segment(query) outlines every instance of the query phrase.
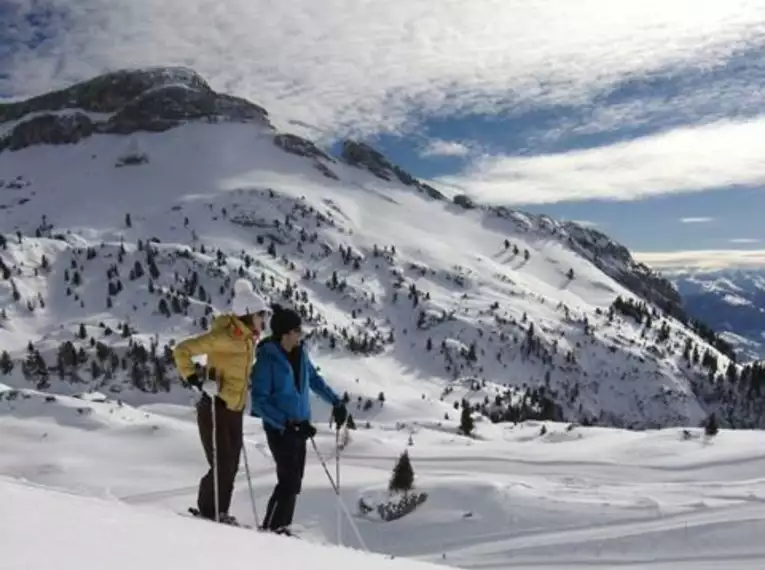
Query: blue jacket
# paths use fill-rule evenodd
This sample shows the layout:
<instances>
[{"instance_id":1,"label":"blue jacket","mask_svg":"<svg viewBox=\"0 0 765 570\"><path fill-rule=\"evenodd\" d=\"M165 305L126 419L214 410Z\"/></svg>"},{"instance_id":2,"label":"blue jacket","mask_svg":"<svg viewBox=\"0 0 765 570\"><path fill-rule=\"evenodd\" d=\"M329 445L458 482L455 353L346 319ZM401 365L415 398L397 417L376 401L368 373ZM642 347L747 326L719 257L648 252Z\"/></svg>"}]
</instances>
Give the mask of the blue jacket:
<instances>
[{"instance_id":1,"label":"blue jacket","mask_svg":"<svg viewBox=\"0 0 765 570\"><path fill-rule=\"evenodd\" d=\"M310 397L309 388L328 404L335 406L342 401L318 373L315 368L302 344L298 349L300 356L300 365L299 391L296 385L292 364L279 342L273 339L266 339L257 346L256 359L250 375L251 387L251 415L263 419L264 426L284 430L287 420L302 421L311 421Z\"/></svg>"}]
</instances>

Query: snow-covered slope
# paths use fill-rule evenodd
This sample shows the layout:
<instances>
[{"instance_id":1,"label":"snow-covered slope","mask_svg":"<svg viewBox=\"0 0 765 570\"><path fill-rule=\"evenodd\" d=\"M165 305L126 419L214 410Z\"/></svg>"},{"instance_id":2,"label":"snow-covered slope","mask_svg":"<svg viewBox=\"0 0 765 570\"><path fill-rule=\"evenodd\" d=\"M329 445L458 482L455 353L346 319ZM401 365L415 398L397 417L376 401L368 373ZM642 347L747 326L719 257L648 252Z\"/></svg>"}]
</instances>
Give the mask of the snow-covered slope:
<instances>
[{"instance_id":1,"label":"snow-covered slope","mask_svg":"<svg viewBox=\"0 0 765 570\"><path fill-rule=\"evenodd\" d=\"M138 409L95 394L75 398L28 390L0 390L0 520L1 568L9 570L76 568L223 568L255 565L301 570L308 568L427 568L400 557L464 568L568 569L623 568L651 570L760 569L765 561L765 548L760 537L765 526L764 432L726 429L709 438L699 428L635 431L528 421L519 425L478 422L476 439L458 436L450 423L405 424L406 409L391 415L400 425L376 424L353 432L341 455L341 496L352 513L359 497L383 492L398 454L407 449L414 469L416 489L429 492L429 500L406 518L385 524L354 514L354 520L370 552L396 556L394 561L365 556L345 518L342 522L340 541L349 549L331 547L338 542L335 496L314 453L310 455L296 515L301 540L267 536L178 516L195 500L197 480L206 470L191 407L155 403ZM245 418L245 438L257 507L261 515L276 478L259 422ZM231 510L243 522L253 522L243 465ZM317 443L323 455L331 460L335 436L320 422Z\"/></svg>"},{"instance_id":2,"label":"snow-covered slope","mask_svg":"<svg viewBox=\"0 0 765 570\"><path fill-rule=\"evenodd\" d=\"M75 567L81 570L102 570L107 567L116 570L179 568L190 570L217 568L232 568L255 564L270 568L326 570L353 568L416 570L436 570L440 566L414 561L392 560L382 556L366 555L354 550L323 547L304 542L281 537L214 525L201 521L182 518L166 512L142 512L125 505L32 486L0 478L0 497L3 501L3 516L0 520L0 536L3 546L2 568L6 570L49 570Z\"/></svg>"},{"instance_id":3,"label":"snow-covered slope","mask_svg":"<svg viewBox=\"0 0 765 570\"><path fill-rule=\"evenodd\" d=\"M673 271L670 276L683 296L684 304L688 313L706 322L716 330L722 332L725 339L735 346L744 359L765 358L765 270L748 269L750 270L729 270L701 271L697 270Z\"/></svg>"},{"instance_id":4,"label":"snow-covered slope","mask_svg":"<svg viewBox=\"0 0 765 570\"><path fill-rule=\"evenodd\" d=\"M521 212L450 201L360 143L346 143L342 158L332 158L308 141L274 131L261 107L212 92L201 78L183 69L116 74L28 102L0 108L6 150L0 153L0 278L0 374L0 380L16 385L79 391L86 387L117 394L129 403L185 400L167 356L172 341L205 328L213 312L227 309L234 277L246 276L270 299L296 305L307 318L317 359L332 384L355 401L354 416L361 421L387 422L392 409L418 421L453 420L462 400L494 419L548 418L633 426L696 424L718 409L721 421L744 427L760 423L762 403L728 383L729 359L681 323L635 295L632 290L659 290L657 278L604 236ZM655 299L668 311L673 301L670 286ZM694 365L690 352L708 355Z\"/></svg>"}]
</instances>

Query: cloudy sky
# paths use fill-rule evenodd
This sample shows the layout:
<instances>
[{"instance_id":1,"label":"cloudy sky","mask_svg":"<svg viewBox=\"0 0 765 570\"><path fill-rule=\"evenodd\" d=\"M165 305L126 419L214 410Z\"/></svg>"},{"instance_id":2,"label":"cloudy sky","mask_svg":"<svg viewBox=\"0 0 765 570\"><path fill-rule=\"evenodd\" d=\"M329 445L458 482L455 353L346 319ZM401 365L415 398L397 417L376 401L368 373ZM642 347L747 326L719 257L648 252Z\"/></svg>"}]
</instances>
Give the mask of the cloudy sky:
<instances>
[{"instance_id":1,"label":"cloudy sky","mask_svg":"<svg viewBox=\"0 0 765 570\"><path fill-rule=\"evenodd\" d=\"M508 204L594 225L657 263L720 263L719 259L765 259L765 38L765 1L759 0L21 0L0 0L0 99L34 95L115 68L168 64L194 67L216 87L264 104L279 126L331 146L345 136L365 138L402 165L449 192L466 192L483 201Z\"/></svg>"}]
</instances>

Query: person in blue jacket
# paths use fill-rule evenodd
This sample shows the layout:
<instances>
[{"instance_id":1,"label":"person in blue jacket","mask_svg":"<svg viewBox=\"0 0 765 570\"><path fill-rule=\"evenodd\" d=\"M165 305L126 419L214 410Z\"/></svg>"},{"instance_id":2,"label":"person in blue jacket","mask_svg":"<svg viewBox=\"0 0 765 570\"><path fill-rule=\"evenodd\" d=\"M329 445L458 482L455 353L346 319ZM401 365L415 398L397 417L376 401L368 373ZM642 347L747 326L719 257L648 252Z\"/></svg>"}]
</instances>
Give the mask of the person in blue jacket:
<instances>
[{"instance_id":1,"label":"person in blue jacket","mask_svg":"<svg viewBox=\"0 0 765 570\"><path fill-rule=\"evenodd\" d=\"M327 384L315 368L301 340L301 317L294 311L274 304L270 324L271 336L258 343L256 360L251 373L251 415L261 418L269 447L276 465L277 483L269 500L261 529L287 534L292 521L297 499L301 489L306 457L306 442L317 433L311 422L310 390L333 407L332 416L338 430L345 423L348 413L343 401Z\"/></svg>"}]
</instances>

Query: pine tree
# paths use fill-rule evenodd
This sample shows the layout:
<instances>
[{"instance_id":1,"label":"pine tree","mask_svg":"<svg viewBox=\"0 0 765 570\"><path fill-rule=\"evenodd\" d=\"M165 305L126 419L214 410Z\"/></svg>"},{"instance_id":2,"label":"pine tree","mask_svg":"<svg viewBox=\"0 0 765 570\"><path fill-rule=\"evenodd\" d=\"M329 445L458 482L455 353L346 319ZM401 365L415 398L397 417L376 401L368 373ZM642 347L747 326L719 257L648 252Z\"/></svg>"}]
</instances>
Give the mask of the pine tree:
<instances>
[{"instance_id":1,"label":"pine tree","mask_svg":"<svg viewBox=\"0 0 765 570\"><path fill-rule=\"evenodd\" d=\"M400 456L393 470L388 488L390 493L397 492L407 492L412 490L414 482L414 472L408 455L408 451L404 451Z\"/></svg>"},{"instance_id":2,"label":"pine tree","mask_svg":"<svg viewBox=\"0 0 765 570\"><path fill-rule=\"evenodd\" d=\"M706 435L711 437L717 434L719 430L715 414L712 413L705 422L704 426Z\"/></svg>"},{"instance_id":3,"label":"pine tree","mask_svg":"<svg viewBox=\"0 0 765 570\"><path fill-rule=\"evenodd\" d=\"M7 350L4 350L0 356L0 372L5 375L10 374L13 368L14 364Z\"/></svg>"},{"instance_id":4,"label":"pine tree","mask_svg":"<svg viewBox=\"0 0 765 570\"><path fill-rule=\"evenodd\" d=\"M471 407L468 405L464 405L462 409L460 420L460 429L463 434L467 436L470 436L474 428L474 422L471 413Z\"/></svg>"},{"instance_id":5,"label":"pine tree","mask_svg":"<svg viewBox=\"0 0 765 570\"><path fill-rule=\"evenodd\" d=\"M100 366L96 360L92 360L91 363L90 373L93 380L96 380L100 378L103 372L102 368Z\"/></svg>"}]
</instances>

